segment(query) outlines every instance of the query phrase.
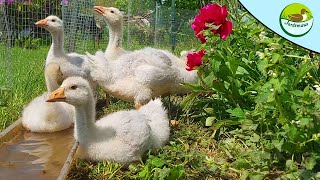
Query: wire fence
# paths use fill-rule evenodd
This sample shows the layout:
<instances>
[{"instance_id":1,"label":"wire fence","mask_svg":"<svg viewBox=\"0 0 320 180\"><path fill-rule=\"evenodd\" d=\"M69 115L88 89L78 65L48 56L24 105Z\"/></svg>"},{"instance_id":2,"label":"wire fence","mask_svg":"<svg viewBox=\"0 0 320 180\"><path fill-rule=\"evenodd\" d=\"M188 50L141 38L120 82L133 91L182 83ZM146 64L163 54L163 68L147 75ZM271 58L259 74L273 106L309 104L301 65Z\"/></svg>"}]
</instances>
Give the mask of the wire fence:
<instances>
[{"instance_id":1,"label":"wire fence","mask_svg":"<svg viewBox=\"0 0 320 180\"><path fill-rule=\"evenodd\" d=\"M34 27L34 22L47 16L53 14L63 18L65 25L66 38L65 46L68 51L74 51L78 49L82 50L86 49L87 40L97 41L98 37L101 38L101 33L105 34L103 38L107 38L107 30L103 33L97 24L92 8L95 3L95 0L68 0L51 0L47 1L39 0L24 0L0 0L1 12L1 23L0 27L2 33L7 33L11 40L9 43L13 46L18 46L24 48L38 48L36 47L50 44L50 37L48 32L42 28ZM168 35L172 37L175 35L191 35L190 21L197 12L193 10L176 10L173 12L171 7L164 6L157 1L151 1L146 6L144 1L132 0L128 4L128 8L124 10L126 18L124 38L124 44L129 48L137 43L141 45L153 45L161 47L163 43L167 44L171 41L166 36L163 40L164 36ZM4 29L7 25L8 29Z\"/></svg>"},{"instance_id":2,"label":"wire fence","mask_svg":"<svg viewBox=\"0 0 320 180\"><path fill-rule=\"evenodd\" d=\"M178 54L181 50L188 50L199 45L199 41L195 38L193 30L191 28L191 22L198 11L179 7L179 1L171 0L151 0L147 1L143 0L121 0L116 1L106 0L103 1L95 0L0 0L0 65L4 68L0 68L0 87L7 87L12 88L14 69L11 63L20 63L21 59L24 55L24 51L18 51L13 52L12 49L18 48L23 49L34 49L45 48L49 49L51 42L51 37L48 31L33 24L37 21L43 19L50 15L57 15L63 19L65 28L65 48L66 52L73 52L84 53L86 50L92 53L100 49L104 50L108 43L108 27L104 21L93 11L93 6L98 5L118 7L124 12L123 47L132 50L148 46L171 50ZM220 0L219 3L228 3L235 7L239 6L237 1L224 0ZM238 8L230 8L230 12L236 12ZM206 3L206 0L199 0L200 3ZM120 5L114 2L122 2Z\"/></svg>"},{"instance_id":3,"label":"wire fence","mask_svg":"<svg viewBox=\"0 0 320 180\"><path fill-rule=\"evenodd\" d=\"M45 1L41 0L0 0L0 59L1 63L0 76L0 87L9 86L13 81L11 76L14 72L11 64L15 61L14 57L23 56L23 51L19 54L12 55L12 48L31 49L36 49L42 47L49 47L51 43L51 37L48 31L34 25L35 22L50 15L57 15L63 19L65 28L65 50L68 52L78 52L82 53L86 51L93 52L99 49L106 49L108 38L108 28L104 22L94 13L93 8L96 2L95 0L49 0ZM197 11L193 10L177 9L173 9L169 6L164 6L163 1L151 1L135 0L128 0L126 8L121 9L124 13L125 19L123 35L123 46L128 49L138 49L147 46L156 47L179 51L191 47L193 43L197 42L193 37L193 33L190 27L193 18ZM100 5L109 6L113 3L108 2Z\"/></svg>"}]
</instances>

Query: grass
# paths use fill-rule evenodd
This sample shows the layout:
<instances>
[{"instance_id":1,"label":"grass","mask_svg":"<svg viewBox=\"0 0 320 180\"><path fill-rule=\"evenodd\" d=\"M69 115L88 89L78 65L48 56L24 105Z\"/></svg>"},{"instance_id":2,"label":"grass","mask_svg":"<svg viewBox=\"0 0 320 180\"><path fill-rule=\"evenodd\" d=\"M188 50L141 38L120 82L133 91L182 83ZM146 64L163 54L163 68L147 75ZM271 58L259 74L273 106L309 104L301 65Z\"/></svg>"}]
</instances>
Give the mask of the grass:
<instances>
[{"instance_id":1,"label":"grass","mask_svg":"<svg viewBox=\"0 0 320 180\"><path fill-rule=\"evenodd\" d=\"M24 105L25 105L35 97L39 95L46 91L44 76L43 72L45 59L49 47L43 47L38 49L30 49L12 48L12 53L3 55L0 62L0 67L3 67L0 74L0 130L4 129L20 117ZM0 52L4 52L2 47L0 45Z\"/></svg>"}]
</instances>

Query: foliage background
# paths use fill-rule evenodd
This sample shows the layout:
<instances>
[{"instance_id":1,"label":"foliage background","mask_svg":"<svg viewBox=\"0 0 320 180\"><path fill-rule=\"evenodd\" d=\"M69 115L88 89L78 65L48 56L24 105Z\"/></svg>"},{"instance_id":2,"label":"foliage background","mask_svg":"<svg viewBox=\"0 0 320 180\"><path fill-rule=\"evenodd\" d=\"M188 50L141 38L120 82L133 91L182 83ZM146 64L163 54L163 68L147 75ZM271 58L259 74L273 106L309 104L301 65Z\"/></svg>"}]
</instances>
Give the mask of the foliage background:
<instances>
[{"instance_id":1,"label":"foliage background","mask_svg":"<svg viewBox=\"0 0 320 180\"><path fill-rule=\"evenodd\" d=\"M199 49L206 50L206 55L203 60L203 65L197 70L201 80L197 85L186 84L195 91L183 100L182 105L187 113L190 120L199 121L215 130L212 136L222 141L222 145L233 157L231 167L241 171L241 178L265 178L271 175L275 171L284 173L283 178L312 178L319 177L319 162L320 158L319 149L320 126L319 111L319 92L316 88L319 84L319 56L314 53L299 47L274 34L260 24L244 11L230 16L236 25L231 36L225 41L220 40L208 30L203 32L209 38L205 44L199 46Z\"/></svg>"}]
</instances>

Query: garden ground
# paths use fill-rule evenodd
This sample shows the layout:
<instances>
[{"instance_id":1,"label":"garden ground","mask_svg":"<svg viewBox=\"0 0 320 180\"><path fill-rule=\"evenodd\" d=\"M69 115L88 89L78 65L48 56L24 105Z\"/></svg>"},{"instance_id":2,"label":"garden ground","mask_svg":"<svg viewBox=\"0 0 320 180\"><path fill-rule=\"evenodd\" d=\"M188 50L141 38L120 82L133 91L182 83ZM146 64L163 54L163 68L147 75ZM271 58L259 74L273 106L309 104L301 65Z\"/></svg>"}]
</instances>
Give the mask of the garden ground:
<instances>
[{"instance_id":1,"label":"garden ground","mask_svg":"<svg viewBox=\"0 0 320 180\"><path fill-rule=\"evenodd\" d=\"M182 98L173 96L164 99L165 105L169 111L170 118L179 120L179 125L171 130L171 137L168 145L158 152L148 152L140 162L124 167L119 164L107 162L96 163L79 160L69 175L69 179L104 179L143 178L147 179L159 177L159 179L167 177L171 179L188 178L201 178L234 179L238 175L230 169L225 172L220 172L217 168L216 162L224 162L227 157L224 153L218 153L217 143L210 137L214 131L209 128L203 128L203 125L196 123L190 122L184 117L179 104ZM0 105L0 130L3 130L20 117L23 107L34 98L46 91L43 73L44 63L48 47L43 47L39 49L30 49L12 48L11 64L6 64L7 61L1 61L1 67L9 67L7 68L1 68L0 79L1 88L0 89L1 98ZM132 109L132 104L113 99L108 108L99 109L97 113L98 117L118 110L127 109ZM6 81L11 78L11 82Z\"/></svg>"}]
</instances>

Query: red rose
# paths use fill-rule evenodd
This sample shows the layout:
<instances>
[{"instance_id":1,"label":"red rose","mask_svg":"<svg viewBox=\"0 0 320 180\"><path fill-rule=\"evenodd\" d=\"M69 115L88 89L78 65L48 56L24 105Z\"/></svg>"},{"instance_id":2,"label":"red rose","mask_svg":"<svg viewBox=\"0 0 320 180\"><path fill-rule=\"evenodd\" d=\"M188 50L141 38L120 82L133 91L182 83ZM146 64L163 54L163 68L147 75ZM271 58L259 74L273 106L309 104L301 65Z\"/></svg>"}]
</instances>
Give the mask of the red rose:
<instances>
[{"instance_id":1,"label":"red rose","mask_svg":"<svg viewBox=\"0 0 320 180\"><path fill-rule=\"evenodd\" d=\"M231 34L232 30L232 22L228 21L225 21L224 24L221 25L220 28L215 31L214 34L220 34L220 38L223 39L225 39Z\"/></svg>"},{"instance_id":2,"label":"red rose","mask_svg":"<svg viewBox=\"0 0 320 180\"><path fill-rule=\"evenodd\" d=\"M217 4L209 4L207 5L201 9L200 10L200 14L203 19L205 22L206 23L211 23L215 25L219 25L226 21L227 20L225 20L228 15L228 13L225 5L223 6L222 7Z\"/></svg>"},{"instance_id":3,"label":"red rose","mask_svg":"<svg viewBox=\"0 0 320 180\"><path fill-rule=\"evenodd\" d=\"M232 30L232 25L231 21L227 21L226 18L228 16L228 12L226 7L225 5L221 6L217 4L209 4L204 7L200 9L200 14L196 16L192 24L192 28L194 29L196 36L200 39L202 43L205 43L206 41L205 37L202 33L202 31L209 28L206 24L212 24L210 25L214 27L213 33L216 34L220 34L220 39L224 39L228 37Z\"/></svg>"},{"instance_id":4,"label":"red rose","mask_svg":"<svg viewBox=\"0 0 320 180\"><path fill-rule=\"evenodd\" d=\"M195 70L194 69L194 67L202 65L202 59L205 54L205 51L203 50L201 50L198 52L189 53L187 56L187 65L189 67L185 69L189 71Z\"/></svg>"}]
</instances>

